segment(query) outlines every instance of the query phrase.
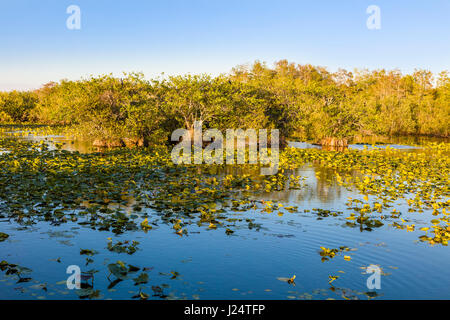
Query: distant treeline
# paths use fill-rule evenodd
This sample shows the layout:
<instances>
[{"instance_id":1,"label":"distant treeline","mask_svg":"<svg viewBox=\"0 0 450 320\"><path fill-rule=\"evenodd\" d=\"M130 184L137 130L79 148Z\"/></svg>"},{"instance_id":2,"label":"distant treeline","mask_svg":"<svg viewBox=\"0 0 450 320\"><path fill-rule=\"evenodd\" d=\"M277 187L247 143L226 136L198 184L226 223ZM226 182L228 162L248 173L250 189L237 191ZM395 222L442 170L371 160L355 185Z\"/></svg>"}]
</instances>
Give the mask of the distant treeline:
<instances>
[{"instance_id":1,"label":"distant treeline","mask_svg":"<svg viewBox=\"0 0 450 320\"><path fill-rule=\"evenodd\" d=\"M203 120L204 127L221 129L232 128L278 128L283 138L306 140L318 140L325 137L349 138L356 134L363 135L422 135L449 136L450 118L450 76L445 70L435 77L430 71L420 70L404 76L398 71L357 71L353 73L343 70L332 73L321 67L293 64L281 59L272 69L257 61L251 66L238 66L228 74L215 77L207 75L187 75L148 80L140 73L125 74L123 78L115 78L109 75L76 81L63 80L58 83L49 83L32 92L0 92L0 123L30 123L67 125L79 135L94 139L141 139L155 143L166 142L174 130L181 127L192 129L195 120Z\"/></svg>"}]
</instances>

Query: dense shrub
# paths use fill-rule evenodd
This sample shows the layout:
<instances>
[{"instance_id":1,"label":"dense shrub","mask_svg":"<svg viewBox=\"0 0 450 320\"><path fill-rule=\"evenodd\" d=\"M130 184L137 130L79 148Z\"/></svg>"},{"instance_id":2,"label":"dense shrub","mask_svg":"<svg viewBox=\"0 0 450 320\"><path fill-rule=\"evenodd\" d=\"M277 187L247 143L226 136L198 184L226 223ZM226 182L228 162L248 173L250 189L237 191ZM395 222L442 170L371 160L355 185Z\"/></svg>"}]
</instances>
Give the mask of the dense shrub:
<instances>
[{"instance_id":1,"label":"dense shrub","mask_svg":"<svg viewBox=\"0 0 450 320\"><path fill-rule=\"evenodd\" d=\"M142 74L134 73L118 78L108 75L75 81L62 80L58 83L52 82L33 92L0 92L0 122L28 122L69 125L76 134L93 139L143 139L150 143L159 143L167 141L172 131L181 127L193 130L195 120L202 120L205 127L224 128L278 128L283 138L319 140L325 137L348 138L356 134L371 134L394 135L412 134L448 136L450 119L450 79L447 72L442 72L435 78L431 72L419 70L410 75L403 75L398 71L377 70L370 72L366 70L351 72L344 70L332 73L323 68L309 65L298 65L281 60L272 69L259 61L250 66L237 66L230 74L213 77L206 75L194 75L174 76L163 79L146 80Z\"/></svg>"}]
</instances>

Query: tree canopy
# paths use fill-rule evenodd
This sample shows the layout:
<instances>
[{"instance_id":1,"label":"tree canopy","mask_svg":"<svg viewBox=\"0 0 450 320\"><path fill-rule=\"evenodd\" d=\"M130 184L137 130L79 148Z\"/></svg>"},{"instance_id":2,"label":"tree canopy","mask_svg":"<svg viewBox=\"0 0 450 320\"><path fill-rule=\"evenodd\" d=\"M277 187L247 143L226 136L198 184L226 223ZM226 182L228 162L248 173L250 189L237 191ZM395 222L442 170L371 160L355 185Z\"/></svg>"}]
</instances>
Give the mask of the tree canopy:
<instances>
[{"instance_id":1,"label":"tree canopy","mask_svg":"<svg viewBox=\"0 0 450 320\"><path fill-rule=\"evenodd\" d=\"M450 119L450 78L447 70L435 75L426 70L417 70L411 74L404 75L397 70L355 70L351 72L341 69L333 73L322 67L296 64L281 59L272 68L258 61L251 65L234 67L230 73L214 77L204 74L171 76L164 79L146 80L142 73L131 73L119 78L107 75L74 81L64 80L49 83L34 91L22 91L0 92L0 121L4 123L29 123L69 125L81 135L92 138L104 137L113 138L143 138L156 142L165 142L175 128L193 129L194 121L201 120L205 127L223 129L230 128L279 129L282 137L286 139L317 140L326 137L349 138L356 134L406 135L411 134L448 136Z\"/></svg>"}]
</instances>

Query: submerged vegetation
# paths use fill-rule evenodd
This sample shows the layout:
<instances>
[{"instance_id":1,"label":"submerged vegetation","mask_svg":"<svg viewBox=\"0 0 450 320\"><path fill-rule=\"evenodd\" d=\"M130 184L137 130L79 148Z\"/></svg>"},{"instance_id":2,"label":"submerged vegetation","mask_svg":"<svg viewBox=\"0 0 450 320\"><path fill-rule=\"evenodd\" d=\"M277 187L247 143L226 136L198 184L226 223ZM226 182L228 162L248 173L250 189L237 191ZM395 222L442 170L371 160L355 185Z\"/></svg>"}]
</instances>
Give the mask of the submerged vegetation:
<instances>
[{"instance_id":1,"label":"submerged vegetation","mask_svg":"<svg viewBox=\"0 0 450 320\"><path fill-rule=\"evenodd\" d=\"M233 69L231 73L213 77L206 75L171 76L163 79L145 80L143 74L126 74L121 78L102 76L76 81L63 80L57 83L52 82L35 91L25 92L0 92L0 122L5 123L32 123L67 126L66 133L91 139L99 146L142 146L159 143L167 143L172 132L178 128L193 129L194 121L201 120L205 127L222 129L229 128L276 128L280 130L281 138L331 142L339 146L344 145L355 135L421 135L448 136L450 119L450 77L446 71L437 75L425 70L418 70L412 74L403 75L398 71L361 71L349 72L343 69L333 73L324 68L307 65L297 65L281 59L273 69L258 61L251 66L240 66Z\"/></svg>"}]
</instances>

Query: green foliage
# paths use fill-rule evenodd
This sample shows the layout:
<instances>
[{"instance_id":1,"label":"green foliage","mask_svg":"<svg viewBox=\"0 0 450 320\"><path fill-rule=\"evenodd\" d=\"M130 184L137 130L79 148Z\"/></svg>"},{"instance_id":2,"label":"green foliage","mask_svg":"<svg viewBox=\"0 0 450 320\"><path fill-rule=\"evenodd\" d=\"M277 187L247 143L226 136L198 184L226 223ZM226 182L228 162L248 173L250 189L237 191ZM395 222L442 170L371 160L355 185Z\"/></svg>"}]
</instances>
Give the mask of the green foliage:
<instances>
[{"instance_id":1,"label":"green foliage","mask_svg":"<svg viewBox=\"0 0 450 320\"><path fill-rule=\"evenodd\" d=\"M30 111L34 109L38 100L36 94L31 92L10 91L12 92L0 92L0 122L26 122L30 120Z\"/></svg>"},{"instance_id":2,"label":"green foliage","mask_svg":"<svg viewBox=\"0 0 450 320\"><path fill-rule=\"evenodd\" d=\"M250 66L237 66L230 74L214 77L207 75L194 75L172 76L165 79L146 80L141 73L124 74L121 79L108 75L75 81L62 80L58 83L49 83L34 92L0 92L0 123L27 122L69 125L73 134L92 139L114 140L142 145L167 142L174 129L181 128L193 130L194 121L201 120L206 128L278 128L282 139L320 140L325 137L350 138L355 134L364 135L372 134L391 135L415 134L443 136L449 136L448 125L450 121L450 80L448 72L441 72L436 79L430 71L418 70L410 75L403 75L398 71L377 70L370 72L366 70L351 72L342 69L332 74L324 68L307 65L297 65L281 59L272 69L258 61Z\"/></svg>"}]
</instances>

